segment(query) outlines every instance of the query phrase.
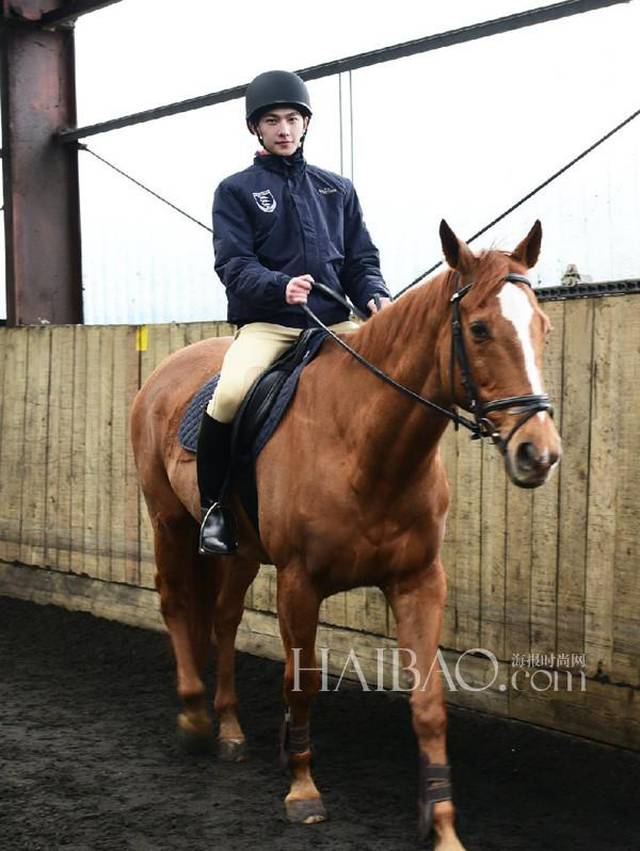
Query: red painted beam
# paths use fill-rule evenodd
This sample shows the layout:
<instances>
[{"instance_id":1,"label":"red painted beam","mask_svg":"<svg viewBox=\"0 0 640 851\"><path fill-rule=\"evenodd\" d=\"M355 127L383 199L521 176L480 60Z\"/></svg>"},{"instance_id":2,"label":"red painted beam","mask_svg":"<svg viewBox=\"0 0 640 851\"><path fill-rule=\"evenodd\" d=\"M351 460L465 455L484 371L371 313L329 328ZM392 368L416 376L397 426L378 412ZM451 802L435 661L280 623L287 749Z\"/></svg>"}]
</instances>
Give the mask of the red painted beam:
<instances>
[{"instance_id":1,"label":"red painted beam","mask_svg":"<svg viewBox=\"0 0 640 851\"><path fill-rule=\"evenodd\" d=\"M15 24L2 28L0 88L2 103L3 155L2 162L4 187L7 302L7 318L10 325L48 323L57 324L83 322L77 147L61 145L56 138L59 129L76 125L74 41L73 29L44 30L29 24ZM24 11L35 11L36 2L27 4L22 0Z\"/></svg>"}]
</instances>

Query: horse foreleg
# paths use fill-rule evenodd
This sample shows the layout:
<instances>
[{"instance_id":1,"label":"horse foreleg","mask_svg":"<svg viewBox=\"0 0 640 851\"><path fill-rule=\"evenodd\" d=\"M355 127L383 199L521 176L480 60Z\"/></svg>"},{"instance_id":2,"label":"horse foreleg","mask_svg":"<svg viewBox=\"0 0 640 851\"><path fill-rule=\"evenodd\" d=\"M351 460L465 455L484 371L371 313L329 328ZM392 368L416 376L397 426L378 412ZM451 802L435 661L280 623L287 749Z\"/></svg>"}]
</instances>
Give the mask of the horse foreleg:
<instances>
[{"instance_id":1,"label":"horse foreleg","mask_svg":"<svg viewBox=\"0 0 640 851\"><path fill-rule=\"evenodd\" d=\"M226 557L217 559L221 580L215 606L214 624L217 652L217 683L214 701L214 708L219 720L218 751L219 758L225 761L237 762L246 759L246 742L237 714L237 698L235 684L235 643L237 631L244 609L245 595L259 568L258 561L236 556L232 558Z\"/></svg>"},{"instance_id":2,"label":"horse foreleg","mask_svg":"<svg viewBox=\"0 0 640 851\"><path fill-rule=\"evenodd\" d=\"M286 813L289 821L309 824L326 820L326 813L322 800L311 773L311 748L309 730L309 720L311 704L320 687L320 675L316 668L315 644L320 598L299 571L288 569L280 572L278 576L278 616L285 653L284 696L288 708L281 735L281 760L290 770L291 786L285 800Z\"/></svg>"},{"instance_id":3,"label":"horse foreleg","mask_svg":"<svg viewBox=\"0 0 640 851\"><path fill-rule=\"evenodd\" d=\"M446 578L442 564L437 560L420 573L397 581L385 589L397 623L398 647L408 652L407 666L411 666L414 679L411 701L413 726L418 740L421 764L420 815L420 830L424 837L433 831L435 836L435 851L464 851L455 831L455 813L450 794L446 745L446 731L447 719L437 658L437 653L446 596Z\"/></svg>"},{"instance_id":4,"label":"horse foreleg","mask_svg":"<svg viewBox=\"0 0 640 851\"><path fill-rule=\"evenodd\" d=\"M183 703L183 710L178 717L178 730L184 745L190 750L199 750L210 746L211 719L206 706L205 688L202 679L202 669L205 665L210 638L211 618L214 597L211 577L198 577L198 566L195 557L196 526L189 515L169 516L165 514L150 512L153 526L156 566L156 585L160 595L161 611L169 632L176 662L178 693Z\"/></svg>"}]
</instances>

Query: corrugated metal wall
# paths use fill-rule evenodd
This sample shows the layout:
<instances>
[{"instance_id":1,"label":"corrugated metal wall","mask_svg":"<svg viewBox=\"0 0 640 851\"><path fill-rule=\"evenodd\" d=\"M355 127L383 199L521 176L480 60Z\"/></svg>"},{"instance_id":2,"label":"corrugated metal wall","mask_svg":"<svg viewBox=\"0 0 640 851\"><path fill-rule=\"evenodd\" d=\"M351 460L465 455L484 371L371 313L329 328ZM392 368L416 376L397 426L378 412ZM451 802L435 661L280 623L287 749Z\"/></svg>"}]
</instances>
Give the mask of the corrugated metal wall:
<instances>
[{"instance_id":1,"label":"corrugated metal wall","mask_svg":"<svg viewBox=\"0 0 640 851\"><path fill-rule=\"evenodd\" d=\"M640 8L607 10L359 70L309 83L315 111L306 147L309 161L354 178L373 237L381 249L383 270L393 292L398 290L441 257L437 223L444 216L462 237L472 234L636 109L634 21L640 22ZM214 275L211 236L84 153L81 157L85 307L88 323L204 321L225 318L224 291ZM640 223L640 124L636 121L486 234L477 246L514 246L538 217L545 229L542 256L536 272L543 284L556 285L570 262L595 281L638 276L640 268L637 234ZM245 129L242 102L236 101L89 139L91 147L208 225L214 188L223 177L250 165L256 144ZM601 49L585 54L580 45L596 43ZM604 39L601 32L614 32L616 38Z\"/></svg>"},{"instance_id":2,"label":"corrugated metal wall","mask_svg":"<svg viewBox=\"0 0 640 851\"><path fill-rule=\"evenodd\" d=\"M383 271L395 292L440 258L437 225L443 215L462 237L472 234L636 108L635 34L640 23L640 7L630 4L309 83L315 112L306 150L310 161L355 179L371 231L381 250ZM225 318L224 291L214 275L211 235L88 155L80 152L85 317L88 324L205 321ZM546 285L556 285L570 262L595 281L638 276L640 268L637 234L640 223L640 124L632 124L488 233L478 245L514 245L538 216L546 229L538 276ZM244 126L242 102L237 101L90 138L93 149L209 226L213 190L222 178L250 164L255 146ZM123 92L122 65L139 59L130 20L146 12L113 8L81 20L78 33L80 122L95 121L108 91L110 111L141 108L164 99L131 65L128 72L136 83ZM107 83L95 69L108 19L127 31L128 55ZM396 24L381 25L386 11L377 10L370 21L382 29L374 34L351 33L354 49L411 36ZM411 12L424 32L482 16L453 9ZM230 80L219 42L210 77L189 86L230 85L242 77L235 50ZM186 79L202 58L162 79L176 99L185 95ZM343 29L336 40L312 45L317 62L348 50ZM264 58L253 54L243 57L247 80L263 66ZM222 32L233 32L233 11L227 10ZM4 287L0 288L0 317L5 316ZM145 46L158 63L158 45Z\"/></svg>"}]
</instances>

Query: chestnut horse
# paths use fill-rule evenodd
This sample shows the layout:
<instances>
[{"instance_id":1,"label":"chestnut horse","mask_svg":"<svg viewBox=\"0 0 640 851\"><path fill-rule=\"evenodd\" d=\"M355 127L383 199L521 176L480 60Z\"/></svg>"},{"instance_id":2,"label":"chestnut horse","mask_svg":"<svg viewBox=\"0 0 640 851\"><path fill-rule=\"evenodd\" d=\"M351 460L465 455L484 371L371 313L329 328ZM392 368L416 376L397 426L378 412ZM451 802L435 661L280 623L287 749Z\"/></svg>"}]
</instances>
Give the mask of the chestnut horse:
<instances>
[{"instance_id":1,"label":"chestnut horse","mask_svg":"<svg viewBox=\"0 0 640 851\"><path fill-rule=\"evenodd\" d=\"M284 803L290 820L311 823L327 817L312 776L308 725L311 703L320 686L315 662L315 641L320 603L330 595L364 585L382 588L396 619L399 646L414 651L418 672L430 672L437 651L446 596L446 578L440 555L448 504L448 485L438 446L450 418L388 386L330 339L302 374L297 392L281 424L257 459L260 540L236 499L241 538L238 553L231 557L201 557L196 552L200 508L194 456L181 448L176 437L180 418L191 397L209 376L218 371L230 338L204 340L174 353L155 370L138 393L132 409L131 430L139 476L154 531L157 589L176 658L178 691L184 705L177 726L189 745L211 735L211 724L202 677L213 629L217 646L217 684L214 705L219 721L218 751L220 758L239 761L246 757L245 739L238 720L234 675L234 644L246 593L262 562L277 566L277 610L286 659L283 690L289 716L283 743L292 782ZM503 452L507 474L516 485L533 488L544 482L560 456L560 440L542 391L541 350L549 324L524 276L537 261L542 233L539 221L512 253L489 250L476 257L443 221L440 238L450 269L419 285L343 338L360 354L395 379L445 409L458 405L474 411L484 436L491 436ZM412 716L423 768L420 808L422 830L434 832L437 851L459 851L462 847L455 831L453 805L450 799L445 738L446 716L440 677L434 677L411 695ZM294 689L294 648L299 648L300 688ZM465 350L462 356L453 340L457 332Z\"/></svg>"}]
</instances>

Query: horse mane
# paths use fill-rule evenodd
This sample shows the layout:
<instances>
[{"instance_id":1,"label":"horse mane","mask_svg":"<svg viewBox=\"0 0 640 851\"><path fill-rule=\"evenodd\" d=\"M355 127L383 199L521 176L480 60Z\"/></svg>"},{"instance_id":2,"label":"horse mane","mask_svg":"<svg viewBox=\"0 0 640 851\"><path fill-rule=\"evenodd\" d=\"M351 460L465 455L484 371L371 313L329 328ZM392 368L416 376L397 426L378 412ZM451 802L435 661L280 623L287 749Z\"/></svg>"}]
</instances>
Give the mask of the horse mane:
<instances>
[{"instance_id":1,"label":"horse mane","mask_svg":"<svg viewBox=\"0 0 640 851\"><path fill-rule=\"evenodd\" d=\"M364 324L357 333L358 341L373 357L376 352L383 354L404 345L415 344L417 336L433 326L449 319L450 315L450 299L456 288L457 271L447 268L433 277L421 281L371 321ZM470 309L476 308L485 300L491 297L502 287L504 278L509 272L510 252L491 249L481 252L477 257L478 263L474 276L473 286L465 297L464 304Z\"/></svg>"}]
</instances>

